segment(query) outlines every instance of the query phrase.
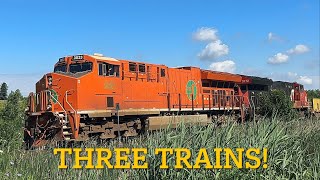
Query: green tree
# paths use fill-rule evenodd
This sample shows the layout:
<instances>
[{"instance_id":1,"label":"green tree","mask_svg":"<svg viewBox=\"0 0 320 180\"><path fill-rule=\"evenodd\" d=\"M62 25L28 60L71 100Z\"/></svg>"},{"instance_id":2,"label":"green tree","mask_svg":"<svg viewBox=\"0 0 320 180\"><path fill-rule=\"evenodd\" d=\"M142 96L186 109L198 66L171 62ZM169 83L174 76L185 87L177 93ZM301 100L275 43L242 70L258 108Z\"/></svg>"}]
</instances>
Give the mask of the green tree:
<instances>
[{"instance_id":1,"label":"green tree","mask_svg":"<svg viewBox=\"0 0 320 180\"><path fill-rule=\"evenodd\" d=\"M26 106L26 101L21 94L19 90L14 91L16 92L11 92L8 97L7 102L4 108L0 113L0 145L8 145L9 143L15 146L17 146L21 145L22 133L21 129L23 126L23 122L25 117L24 112L24 110Z\"/></svg>"},{"instance_id":2,"label":"green tree","mask_svg":"<svg viewBox=\"0 0 320 180\"><path fill-rule=\"evenodd\" d=\"M21 112L23 115L23 107L22 102L24 98L23 97L21 94L20 90L16 90L15 92L11 92L7 100L7 102L2 114L3 119L8 120L14 120L18 118L22 118Z\"/></svg>"},{"instance_id":3,"label":"green tree","mask_svg":"<svg viewBox=\"0 0 320 180\"><path fill-rule=\"evenodd\" d=\"M291 98L287 96L284 91L280 90L274 90L270 92L260 95L260 101L261 106L259 110L259 114L268 116L270 117L276 114L277 116L282 117L287 120L293 118L296 114L294 110L293 109L293 104L290 99Z\"/></svg>"},{"instance_id":4,"label":"green tree","mask_svg":"<svg viewBox=\"0 0 320 180\"><path fill-rule=\"evenodd\" d=\"M320 90L318 89L314 89L316 90L307 90L307 94L309 102L310 100L311 102L313 98L320 98Z\"/></svg>"},{"instance_id":5,"label":"green tree","mask_svg":"<svg viewBox=\"0 0 320 180\"><path fill-rule=\"evenodd\" d=\"M0 100L6 100L8 95L8 87L6 83L2 83L1 85L0 92Z\"/></svg>"}]
</instances>

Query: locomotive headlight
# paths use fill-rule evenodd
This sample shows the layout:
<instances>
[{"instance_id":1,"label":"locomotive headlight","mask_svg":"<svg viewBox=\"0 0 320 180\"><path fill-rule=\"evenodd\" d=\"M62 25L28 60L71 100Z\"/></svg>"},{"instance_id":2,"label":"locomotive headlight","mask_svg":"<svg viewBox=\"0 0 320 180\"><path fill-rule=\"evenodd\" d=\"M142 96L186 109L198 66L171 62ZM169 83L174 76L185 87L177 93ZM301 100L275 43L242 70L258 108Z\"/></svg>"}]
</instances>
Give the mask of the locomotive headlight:
<instances>
[{"instance_id":1,"label":"locomotive headlight","mask_svg":"<svg viewBox=\"0 0 320 180\"><path fill-rule=\"evenodd\" d=\"M51 86L52 84L53 79L52 78L50 75L48 78L48 85Z\"/></svg>"}]
</instances>

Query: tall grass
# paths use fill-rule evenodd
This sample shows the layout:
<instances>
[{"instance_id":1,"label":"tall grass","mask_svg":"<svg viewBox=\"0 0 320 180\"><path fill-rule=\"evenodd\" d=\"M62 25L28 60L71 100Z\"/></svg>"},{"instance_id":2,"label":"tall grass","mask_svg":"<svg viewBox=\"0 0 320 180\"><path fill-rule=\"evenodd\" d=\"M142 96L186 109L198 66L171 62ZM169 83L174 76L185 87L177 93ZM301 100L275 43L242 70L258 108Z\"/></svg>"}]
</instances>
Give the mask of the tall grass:
<instances>
[{"instance_id":1,"label":"tall grass","mask_svg":"<svg viewBox=\"0 0 320 180\"><path fill-rule=\"evenodd\" d=\"M212 125L205 127L194 126L192 127L186 127L182 123L177 130L166 129L158 132L148 133L142 136L125 140L124 139L120 145L117 140L98 143L94 140L81 145L81 147L104 147L112 149L116 147L141 147L148 148L147 162L149 163L149 169L141 170L123 170L101 169L88 170L84 169L80 170L69 169L63 170L58 170L59 156L54 156L52 149L37 151L25 151L21 149L8 146L0 148L4 152L0 154L0 178L3 179L211 179L215 178L220 179L320 179L320 121L315 119L301 120L293 120L288 122L280 121L279 118L261 120L257 123L252 123L240 124L229 123L221 127L217 128ZM153 153L155 148L165 148L189 148L192 152L192 159L195 160L197 153L200 148L204 148L208 149L209 156L214 157L213 148L248 148L252 147L257 148L268 148L268 169L259 168L255 170L249 169L218 169L208 170L203 168L199 169L160 169L161 157ZM172 168L175 164L174 156L168 156L168 165ZM72 157L68 157L68 164L71 164ZM224 162L224 157L222 156L222 162Z\"/></svg>"}]
</instances>

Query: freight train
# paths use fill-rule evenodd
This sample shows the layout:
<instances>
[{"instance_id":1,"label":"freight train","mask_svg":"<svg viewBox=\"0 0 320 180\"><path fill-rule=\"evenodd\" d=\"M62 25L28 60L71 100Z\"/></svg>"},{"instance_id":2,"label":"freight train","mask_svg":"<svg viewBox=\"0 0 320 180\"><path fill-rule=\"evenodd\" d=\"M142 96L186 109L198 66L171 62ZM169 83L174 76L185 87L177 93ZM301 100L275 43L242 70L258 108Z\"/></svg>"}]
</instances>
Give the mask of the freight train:
<instances>
[{"instance_id":1,"label":"freight train","mask_svg":"<svg viewBox=\"0 0 320 180\"><path fill-rule=\"evenodd\" d=\"M261 107L260 95L268 92L274 90L280 90L284 92L288 98L289 96L293 105L292 109L293 108L297 110L303 114L308 114L310 106L308 100L307 96L307 92L304 90L304 86L295 82L291 83L291 82L276 81L272 81L272 80L268 78L264 78L253 76L248 76L242 75L242 85L241 83L240 88L245 95L246 99L246 104L250 106L248 113L252 113L251 114Z\"/></svg>"},{"instance_id":2,"label":"freight train","mask_svg":"<svg viewBox=\"0 0 320 180\"><path fill-rule=\"evenodd\" d=\"M174 128L179 123L183 121L188 125L200 124L204 126L227 116L239 121L244 121L249 110L258 105L258 100L256 94L269 91L278 87L272 80L256 77L206 70L191 66L171 68L163 65L117 59L104 56L100 54L92 55L77 55L60 58L54 67L54 71L45 75L36 84L36 92L29 95L28 107L26 111L27 117L24 130L24 141L27 148L38 147L53 141L84 141L94 137L102 139L110 139L120 136L126 137L135 136L142 132L150 130L156 130L170 126ZM284 85L289 91L296 108L307 108L306 95L302 85L295 83L289 83L291 87Z\"/></svg>"}]
</instances>

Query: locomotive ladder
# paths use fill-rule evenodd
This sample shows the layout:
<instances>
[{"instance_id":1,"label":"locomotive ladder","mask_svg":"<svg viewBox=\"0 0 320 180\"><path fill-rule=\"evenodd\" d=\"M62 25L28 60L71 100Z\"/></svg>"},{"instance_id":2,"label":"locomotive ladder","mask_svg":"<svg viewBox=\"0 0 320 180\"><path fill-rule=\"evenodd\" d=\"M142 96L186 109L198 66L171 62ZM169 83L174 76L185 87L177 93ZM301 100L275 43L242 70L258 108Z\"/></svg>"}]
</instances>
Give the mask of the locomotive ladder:
<instances>
[{"instance_id":1,"label":"locomotive ladder","mask_svg":"<svg viewBox=\"0 0 320 180\"><path fill-rule=\"evenodd\" d=\"M74 140L73 138L72 140L72 135L73 135L70 123L67 116L66 118L65 116L63 123L63 128L62 126L63 131L63 135L65 140L67 141ZM73 111L74 111L75 117L77 116L77 112L73 107L68 100L68 93L71 91L66 91L65 96L66 99L65 100L66 102ZM66 116L67 114L68 113L63 114Z\"/></svg>"},{"instance_id":2,"label":"locomotive ladder","mask_svg":"<svg viewBox=\"0 0 320 180\"><path fill-rule=\"evenodd\" d=\"M51 93L51 91L47 91L52 99L54 99L59 105L63 111L63 112L58 114L58 116L60 124L62 124L62 133L65 141L66 140L72 140L71 138L72 132L69 131L71 131L71 127L68 120L67 113L65 109L62 105Z\"/></svg>"},{"instance_id":3,"label":"locomotive ladder","mask_svg":"<svg viewBox=\"0 0 320 180\"><path fill-rule=\"evenodd\" d=\"M71 137L72 136L71 127L68 120L67 116L63 113L64 114L59 114L60 122L62 122L62 127L63 135L64 139L68 141L68 140L72 140Z\"/></svg>"}]
</instances>

